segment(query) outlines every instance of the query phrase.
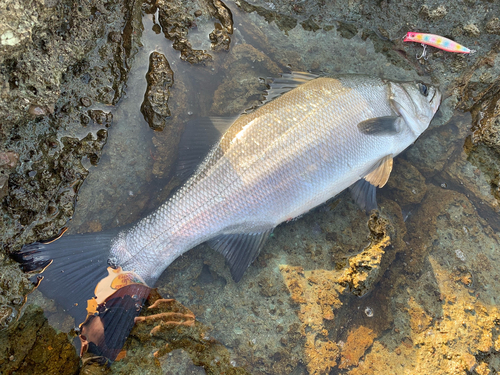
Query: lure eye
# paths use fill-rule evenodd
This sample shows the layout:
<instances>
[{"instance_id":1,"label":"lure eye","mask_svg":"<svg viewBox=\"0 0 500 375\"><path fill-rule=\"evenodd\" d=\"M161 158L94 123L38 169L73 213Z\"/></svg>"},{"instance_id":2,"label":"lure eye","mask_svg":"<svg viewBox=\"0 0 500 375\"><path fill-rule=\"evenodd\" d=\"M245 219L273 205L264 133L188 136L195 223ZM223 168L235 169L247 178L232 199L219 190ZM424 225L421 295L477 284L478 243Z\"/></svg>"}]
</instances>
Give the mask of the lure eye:
<instances>
[{"instance_id":1,"label":"lure eye","mask_svg":"<svg viewBox=\"0 0 500 375\"><path fill-rule=\"evenodd\" d=\"M428 90L427 86L421 83L419 83L418 86L420 92L423 96L427 97L428 95Z\"/></svg>"}]
</instances>

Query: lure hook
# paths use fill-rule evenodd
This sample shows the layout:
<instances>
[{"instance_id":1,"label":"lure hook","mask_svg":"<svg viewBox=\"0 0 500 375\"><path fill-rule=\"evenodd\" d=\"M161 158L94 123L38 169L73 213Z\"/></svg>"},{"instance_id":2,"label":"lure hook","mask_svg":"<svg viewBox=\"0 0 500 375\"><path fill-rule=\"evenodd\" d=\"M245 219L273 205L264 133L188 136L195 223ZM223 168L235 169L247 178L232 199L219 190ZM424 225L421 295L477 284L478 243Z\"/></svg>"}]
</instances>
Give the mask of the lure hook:
<instances>
[{"instance_id":1,"label":"lure hook","mask_svg":"<svg viewBox=\"0 0 500 375\"><path fill-rule=\"evenodd\" d=\"M423 48L422 54L419 57L417 53L416 57L417 59L421 59L423 58L424 60L428 60L427 49L427 45L423 44L421 44Z\"/></svg>"}]
</instances>

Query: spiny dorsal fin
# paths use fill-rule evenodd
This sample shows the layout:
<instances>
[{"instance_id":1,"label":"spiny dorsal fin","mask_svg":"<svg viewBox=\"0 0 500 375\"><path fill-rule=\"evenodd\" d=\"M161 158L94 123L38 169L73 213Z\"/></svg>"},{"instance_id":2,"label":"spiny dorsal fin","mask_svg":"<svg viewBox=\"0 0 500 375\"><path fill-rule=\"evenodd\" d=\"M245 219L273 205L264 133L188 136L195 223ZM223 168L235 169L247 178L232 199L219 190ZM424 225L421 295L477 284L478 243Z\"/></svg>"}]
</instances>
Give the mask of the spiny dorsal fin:
<instances>
[{"instance_id":1,"label":"spiny dorsal fin","mask_svg":"<svg viewBox=\"0 0 500 375\"><path fill-rule=\"evenodd\" d=\"M230 127L239 116L233 116L231 117L202 117L193 119L188 122L181 137L179 145L178 159L175 173L177 177L182 180L186 180L193 174L216 144L217 145L222 136Z\"/></svg>"},{"instance_id":2,"label":"spiny dorsal fin","mask_svg":"<svg viewBox=\"0 0 500 375\"><path fill-rule=\"evenodd\" d=\"M388 155L378 161L372 168L371 172L370 172L363 178L368 182L377 187L383 187L387 182L391 173L393 165L393 159L392 155Z\"/></svg>"},{"instance_id":3,"label":"spiny dorsal fin","mask_svg":"<svg viewBox=\"0 0 500 375\"><path fill-rule=\"evenodd\" d=\"M270 84L268 89L265 94L265 100L260 104L263 105L282 95L287 92L292 90L301 85L319 77L319 75L314 74L306 72L294 72L290 73L283 73L280 78L273 79Z\"/></svg>"},{"instance_id":4,"label":"spiny dorsal fin","mask_svg":"<svg viewBox=\"0 0 500 375\"><path fill-rule=\"evenodd\" d=\"M244 273L251 263L255 260L265 243L273 229L270 229L265 231L256 233L247 233L224 235L217 236L213 239L208 241L209 246L223 255L224 255L229 264L232 276L234 281L237 282L241 279Z\"/></svg>"}]
</instances>

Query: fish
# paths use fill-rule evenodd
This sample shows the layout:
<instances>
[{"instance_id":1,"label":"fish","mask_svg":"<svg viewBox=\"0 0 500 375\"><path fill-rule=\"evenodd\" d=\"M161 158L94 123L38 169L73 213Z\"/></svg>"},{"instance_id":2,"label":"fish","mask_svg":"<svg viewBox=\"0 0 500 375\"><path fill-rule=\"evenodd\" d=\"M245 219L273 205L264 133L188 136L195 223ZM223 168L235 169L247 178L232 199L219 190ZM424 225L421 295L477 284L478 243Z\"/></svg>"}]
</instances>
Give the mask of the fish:
<instances>
[{"instance_id":1,"label":"fish","mask_svg":"<svg viewBox=\"0 0 500 375\"><path fill-rule=\"evenodd\" d=\"M260 107L241 115L233 121L192 175L171 197L154 212L127 228L117 228L103 232L64 236L51 243L38 242L24 246L15 256L26 272L43 272L39 287L44 294L60 303L79 323L80 355L87 351L112 361L116 359L150 291L159 277L175 259L201 243L205 243L225 256L234 281L238 282L265 244L273 229L282 223L300 216L349 188L355 202L366 211L377 209L376 188L385 185L391 173L394 158L409 146L427 129L441 102L441 94L438 88L421 82L397 82L375 77L352 75L330 77L301 73L284 74L272 84L266 99ZM220 119L210 119L211 124L220 129L224 121Z\"/></svg>"}]
</instances>

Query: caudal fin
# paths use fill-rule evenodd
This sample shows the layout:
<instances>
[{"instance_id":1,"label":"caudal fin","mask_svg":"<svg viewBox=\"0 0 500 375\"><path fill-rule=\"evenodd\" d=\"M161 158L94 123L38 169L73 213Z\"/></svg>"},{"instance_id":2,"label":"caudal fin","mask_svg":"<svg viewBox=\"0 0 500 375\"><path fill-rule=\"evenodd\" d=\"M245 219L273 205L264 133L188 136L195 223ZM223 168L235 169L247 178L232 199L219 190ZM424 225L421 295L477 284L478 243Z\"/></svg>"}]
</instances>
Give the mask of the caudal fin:
<instances>
[{"instance_id":1,"label":"caudal fin","mask_svg":"<svg viewBox=\"0 0 500 375\"><path fill-rule=\"evenodd\" d=\"M150 289L140 277L131 272L109 267L108 262L112 240L118 232L117 229L109 231L67 236L50 243L34 243L23 247L21 251L12 255L25 271L41 271L42 278L38 288L43 294L57 302L72 316L80 327L82 347L81 354L86 350L97 355L103 355L112 361L116 358L133 326L134 319L139 313L145 300L148 296Z\"/></svg>"}]
</instances>

